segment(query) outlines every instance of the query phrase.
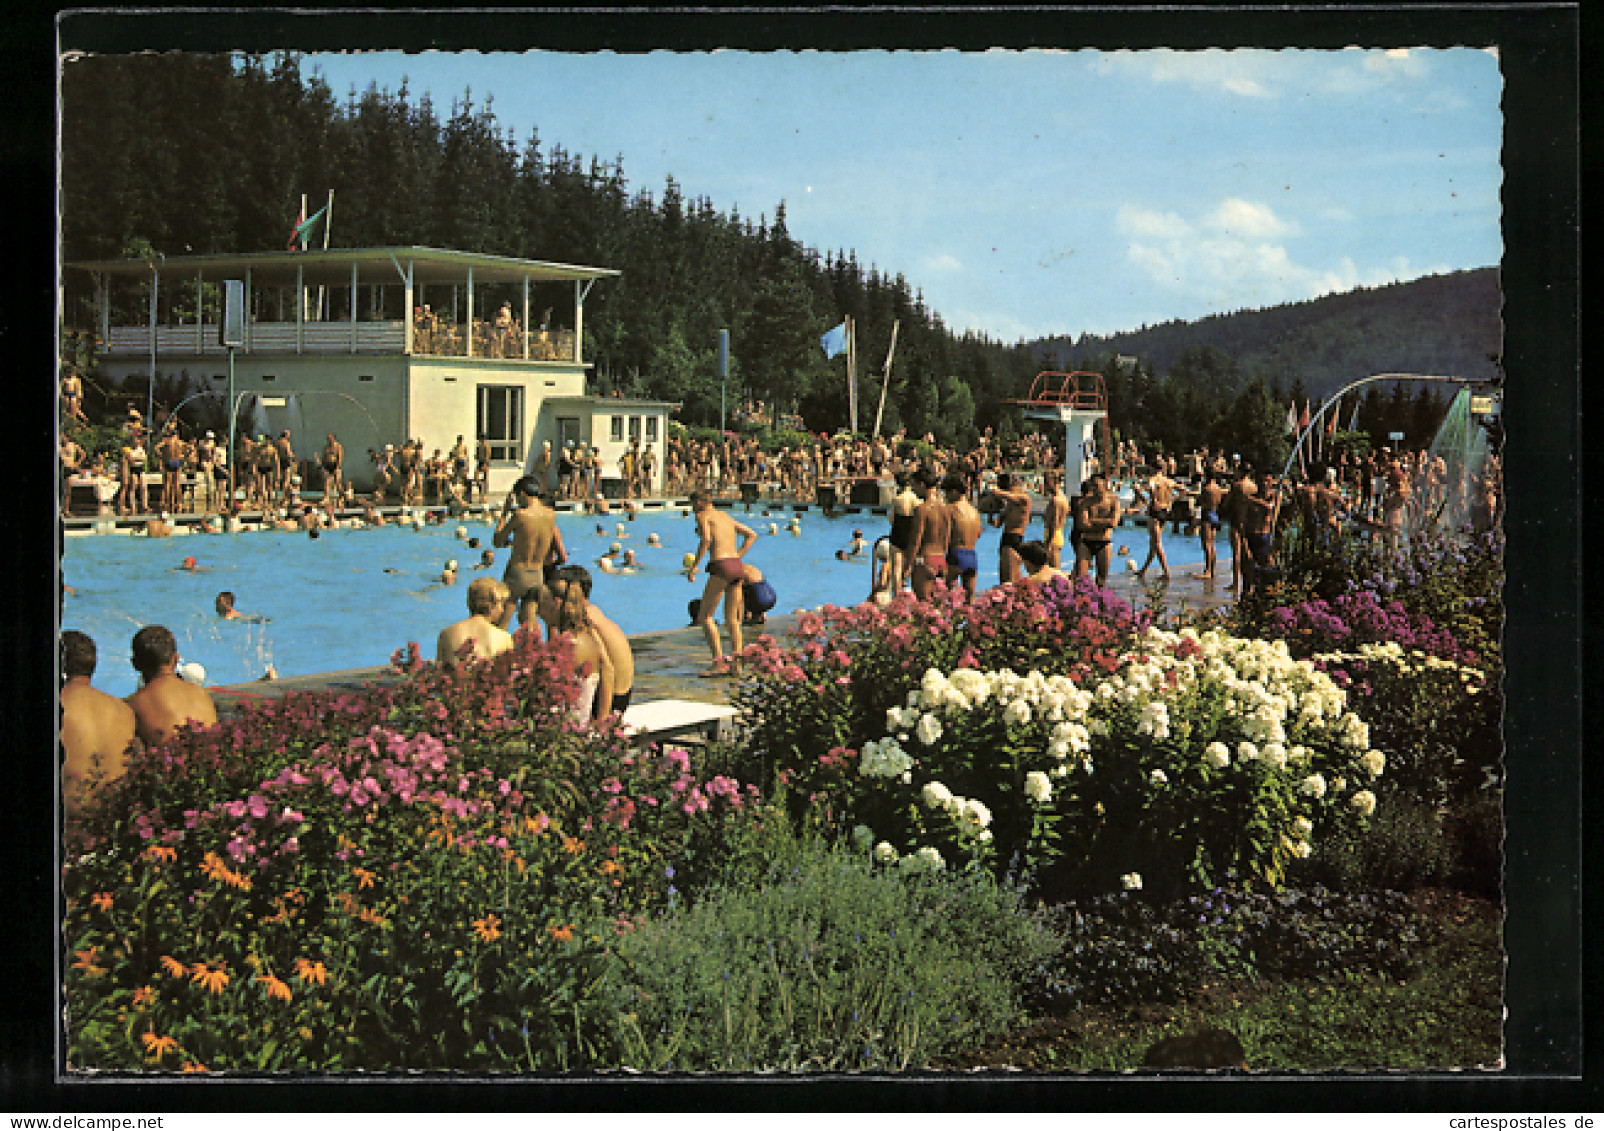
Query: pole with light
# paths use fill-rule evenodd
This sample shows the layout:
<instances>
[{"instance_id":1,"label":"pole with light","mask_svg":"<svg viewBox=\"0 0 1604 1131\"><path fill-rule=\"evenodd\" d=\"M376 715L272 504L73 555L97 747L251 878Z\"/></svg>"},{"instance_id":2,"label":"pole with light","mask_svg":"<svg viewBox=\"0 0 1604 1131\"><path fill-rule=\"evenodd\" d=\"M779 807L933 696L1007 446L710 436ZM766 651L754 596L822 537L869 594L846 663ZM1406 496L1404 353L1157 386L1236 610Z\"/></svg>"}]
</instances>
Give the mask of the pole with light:
<instances>
[{"instance_id":1,"label":"pole with light","mask_svg":"<svg viewBox=\"0 0 1604 1131\"><path fill-rule=\"evenodd\" d=\"M718 340L718 367L721 384L721 405L720 428L721 433L726 430L726 395L729 355L729 330L720 328Z\"/></svg>"},{"instance_id":2,"label":"pole with light","mask_svg":"<svg viewBox=\"0 0 1604 1131\"><path fill-rule=\"evenodd\" d=\"M235 500L236 469L235 428L236 412L234 354L236 348L245 342L245 292L243 280L225 280L224 284L225 302L224 316L221 322L221 344L228 349L228 390L229 420L227 458L228 468L228 495L225 516L232 511Z\"/></svg>"}]
</instances>

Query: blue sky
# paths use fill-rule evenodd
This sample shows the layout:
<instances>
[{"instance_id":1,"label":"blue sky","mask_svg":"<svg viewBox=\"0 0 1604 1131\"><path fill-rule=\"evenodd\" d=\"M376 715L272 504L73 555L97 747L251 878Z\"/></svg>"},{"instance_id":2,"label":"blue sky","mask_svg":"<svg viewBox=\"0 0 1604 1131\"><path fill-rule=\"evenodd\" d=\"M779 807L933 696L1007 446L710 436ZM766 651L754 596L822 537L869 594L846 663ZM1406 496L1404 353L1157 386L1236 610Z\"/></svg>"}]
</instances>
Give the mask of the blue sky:
<instances>
[{"instance_id":1,"label":"blue sky","mask_svg":"<svg viewBox=\"0 0 1604 1131\"><path fill-rule=\"evenodd\" d=\"M536 128L543 145L609 161L622 154L628 187L658 195L670 175L692 196L755 220L783 200L792 237L821 251L852 248L861 263L904 275L949 326L1010 341L1054 334L1107 333L1500 262L1501 83L1496 55L1470 48L1442 50L1048 52L862 52L309 55L338 97L370 85L430 94L442 118L468 89L523 141Z\"/></svg>"}]
</instances>

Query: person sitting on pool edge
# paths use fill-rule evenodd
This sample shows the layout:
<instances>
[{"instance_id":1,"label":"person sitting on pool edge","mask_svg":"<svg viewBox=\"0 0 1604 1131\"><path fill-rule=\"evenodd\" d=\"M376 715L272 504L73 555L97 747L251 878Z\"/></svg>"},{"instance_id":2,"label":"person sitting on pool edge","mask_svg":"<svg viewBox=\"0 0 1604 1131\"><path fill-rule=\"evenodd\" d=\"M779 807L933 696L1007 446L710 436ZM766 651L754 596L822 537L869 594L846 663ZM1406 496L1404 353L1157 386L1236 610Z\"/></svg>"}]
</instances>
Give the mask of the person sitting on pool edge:
<instances>
[{"instance_id":1,"label":"person sitting on pool edge","mask_svg":"<svg viewBox=\"0 0 1604 1131\"><path fill-rule=\"evenodd\" d=\"M126 699L136 718L136 734L148 745L154 745L164 740L173 729L184 724L206 727L217 723L217 715L211 696L204 688L186 681L177 674L178 652L175 638L170 630L161 625L151 625L140 629L132 639L132 664L141 675L142 686Z\"/></svg>"},{"instance_id":2,"label":"person sitting on pool edge","mask_svg":"<svg viewBox=\"0 0 1604 1131\"><path fill-rule=\"evenodd\" d=\"M1057 578L1065 578L1069 576L1066 572L1051 563L1050 547L1044 541L1032 541L1021 544L1018 551L1024 567L1024 575L1013 584L1027 584L1044 585Z\"/></svg>"},{"instance_id":3,"label":"person sitting on pool edge","mask_svg":"<svg viewBox=\"0 0 1604 1131\"><path fill-rule=\"evenodd\" d=\"M62 683L60 695L60 739L63 757L61 780L64 812L69 823L74 821L92 791L119 778L125 771L128 748L137 744L135 712L126 702L90 686L98 658L94 640L82 632L66 629L59 640Z\"/></svg>"},{"instance_id":4,"label":"person sitting on pool edge","mask_svg":"<svg viewBox=\"0 0 1604 1131\"><path fill-rule=\"evenodd\" d=\"M499 623L503 609L511 603L510 591L503 581L487 577L473 580L467 587L466 601L470 616L442 630L437 639L437 663L452 668L464 660L489 659L513 648L513 637Z\"/></svg>"}]
</instances>

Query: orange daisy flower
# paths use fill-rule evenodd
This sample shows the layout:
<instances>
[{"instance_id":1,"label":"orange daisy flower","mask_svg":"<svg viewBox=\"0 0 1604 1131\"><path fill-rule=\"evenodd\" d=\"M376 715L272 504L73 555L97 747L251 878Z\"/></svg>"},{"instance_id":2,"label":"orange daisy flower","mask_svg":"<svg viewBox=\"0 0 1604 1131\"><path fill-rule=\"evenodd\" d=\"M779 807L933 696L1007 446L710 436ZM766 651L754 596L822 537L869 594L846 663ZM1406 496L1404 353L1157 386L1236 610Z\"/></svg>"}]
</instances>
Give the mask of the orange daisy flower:
<instances>
[{"instance_id":1,"label":"orange daisy flower","mask_svg":"<svg viewBox=\"0 0 1604 1131\"><path fill-rule=\"evenodd\" d=\"M488 914L482 918L474 920L472 924L476 938L481 942L488 943L495 941L501 934L499 927L501 920L495 914Z\"/></svg>"},{"instance_id":2,"label":"orange daisy flower","mask_svg":"<svg viewBox=\"0 0 1604 1131\"><path fill-rule=\"evenodd\" d=\"M74 951L75 959L73 963L74 968L85 970L92 968L99 949L99 946L92 946L86 950L80 950Z\"/></svg>"},{"instance_id":3,"label":"orange daisy flower","mask_svg":"<svg viewBox=\"0 0 1604 1131\"><path fill-rule=\"evenodd\" d=\"M603 862L599 867L599 871L604 875L611 875L619 870L619 866L615 860L610 859Z\"/></svg>"},{"instance_id":4,"label":"orange daisy flower","mask_svg":"<svg viewBox=\"0 0 1604 1131\"><path fill-rule=\"evenodd\" d=\"M172 977L185 977L188 972L185 966L170 956L165 955L160 958L160 963L164 970Z\"/></svg>"},{"instance_id":5,"label":"orange daisy flower","mask_svg":"<svg viewBox=\"0 0 1604 1131\"><path fill-rule=\"evenodd\" d=\"M583 841L570 837L565 834L563 837L563 846L564 850L571 854L578 854L584 851L585 845Z\"/></svg>"},{"instance_id":6,"label":"orange daisy flower","mask_svg":"<svg viewBox=\"0 0 1604 1131\"><path fill-rule=\"evenodd\" d=\"M209 1072L209 1068L198 1062L185 1060L182 1065L182 1071L187 1074L190 1073L205 1073Z\"/></svg>"},{"instance_id":7,"label":"orange daisy flower","mask_svg":"<svg viewBox=\"0 0 1604 1131\"><path fill-rule=\"evenodd\" d=\"M266 987L269 997L287 1001L292 999L291 989L281 980L270 973L256 975L252 980Z\"/></svg>"},{"instance_id":8,"label":"orange daisy flower","mask_svg":"<svg viewBox=\"0 0 1604 1131\"><path fill-rule=\"evenodd\" d=\"M153 1032L148 1031L140 1037L149 1058L160 1060L166 1053L176 1051L179 1043L170 1035L157 1037Z\"/></svg>"},{"instance_id":9,"label":"orange daisy flower","mask_svg":"<svg viewBox=\"0 0 1604 1131\"><path fill-rule=\"evenodd\" d=\"M555 941L564 942L571 940L573 936L573 930L571 925L564 925L564 926L548 928L551 936Z\"/></svg>"},{"instance_id":10,"label":"orange daisy flower","mask_svg":"<svg viewBox=\"0 0 1604 1131\"><path fill-rule=\"evenodd\" d=\"M107 892L99 892L91 898L91 904L96 910L103 911L109 911L113 903L113 897L111 893Z\"/></svg>"},{"instance_id":11,"label":"orange daisy flower","mask_svg":"<svg viewBox=\"0 0 1604 1131\"><path fill-rule=\"evenodd\" d=\"M362 908L357 915L359 921L370 923L382 927L388 926L388 920L371 909L367 908Z\"/></svg>"},{"instance_id":12,"label":"orange daisy flower","mask_svg":"<svg viewBox=\"0 0 1604 1131\"><path fill-rule=\"evenodd\" d=\"M358 878L358 891L372 886L376 877L374 873L362 867L355 867L352 874Z\"/></svg>"},{"instance_id":13,"label":"orange daisy flower","mask_svg":"<svg viewBox=\"0 0 1604 1131\"><path fill-rule=\"evenodd\" d=\"M199 984L210 993L219 994L226 988L230 980L230 975L226 972L226 968L221 965L215 970L205 963L197 963L191 969L192 975L191 980Z\"/></svg>"},{"instance_id":14,"label":"orange daisy flower","mask_svg":"<svg viewBox=\"0 0 1604 1131\"><path fill-rule=\"evenodd\" d=\"M176 850L169 846L163 845L153 845L146 849L143 855L146 860L153 863L169 863L176 860Z\"/></svg>"},{"instance_id":15,"label":"orange daisy flower","mask_svg":"<svg viewBox=\"0 0 1604 1131\"><path fill-rule=\"evenodd\" d=\"M327 971L322 961L313 962L303 958L297 958L295 965L295 977L303 982L310 981L320 986L326 985Z\"/></svg>"}]
</instances>

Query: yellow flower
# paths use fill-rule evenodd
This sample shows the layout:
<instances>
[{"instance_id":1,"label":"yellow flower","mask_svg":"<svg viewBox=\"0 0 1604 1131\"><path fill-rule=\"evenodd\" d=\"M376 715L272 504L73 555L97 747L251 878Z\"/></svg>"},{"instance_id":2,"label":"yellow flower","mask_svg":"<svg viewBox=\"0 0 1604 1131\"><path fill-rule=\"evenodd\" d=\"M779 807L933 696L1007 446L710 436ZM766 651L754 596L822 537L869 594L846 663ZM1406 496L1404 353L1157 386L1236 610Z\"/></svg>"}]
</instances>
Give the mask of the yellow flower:
<instances>
[{"instance_id":1,"label":"yellow flower","mask_svg":"<svg viewBox=\"0 0 1604 1131\"><path fill-rule=\"evenodd\" d=\"M358 886L359 891L372 886L376 875L372 872L362 867L354 867L353 873L359 881Z\"/></svg>"},{"instance_id":2,"label":"yellow flower","mask_svg":"<svg viewBox=\"0 0 1604 1131\"><path fill-rule=\"evenodd\" d=\"M137 1008L142 1008L150 1002L154 996L154 990L148 985L138 987L133 996L133 1005Z\"/></svg>"},{"instance_id":3,"label":"yellow flower","mask_svg":"<svg viewBox=\"0 0 1604 1131\"><path fill-rule=\"evenodd\" d=\"M563 835L563 847L566 852L576 855L584 851L585 847L584 842L575 838Z\"/></svg>"},{"instance_id":4,"label":"yellow flower","mask_svg":"<svg viewBox=\"0 0 1604 1131\"><path fill-rule=\"evenodd\" d=\"M230 977L223 965L213 971L207 963L197 963L191 968L192 974L192 981L199 984L208 991L215 994L219 994L229 985Z\"/></svg>"},{"instance_id":5,"label":"yellow flower","mask_svg":"<svg viewBox=\"0 0 1604 1131\"><path fill-rule=\"evenodd\" d=\"M297 958L295 966L295 975L298 980L315 982L319 986L326 985L327 971L322 961L314 962L304 958Z\"/></svg>"},{"instance_id":6,"label":"yellow flower","mask_svg":"<svg viewBox=\"0 0 1604 1131\"><path fill-rule=\"evenodd\" d=\"M148 1056L159 1061L168 1052L176 1051L178 1046L176 1039L170 1036L157 1036L152 1032L147 1031L141 1038Z\"/></svg>"},{"instance_id":7,"label":"yellow flower","mask_svg":"<svg viewBox=\"0 0 1604 1131\"><path fill-rule=\"evenodd\" d=\"M113 903L113 897L111 893L107 892L100 892L93 896L91 900L91 904L96 910L103 911L109 911Z\"/></svg>"},{"instance_id":8,"label":"yellow flower","mask_svg":"<svg viewBox=\"0 0 1604 1131\"><path fill-rule=\"evenodd\" d=\"M501 934L499 927L501 920L493 914L487 914L482 918L474 920L472 924L476 938L481 942L487 943L495 941Z\"/></svg>"},{"instance_id":9,"label":"yellow flower","mask_svg":"<svg viewBox=\"0 0 1604 1131\"><path fill-rule=\"evenodd\" d=\"M164 970L172 977L185 977L187 973L186 967L170 956L165 955L160 958L160 963Z\"/></svg>"},{"instance_id":10,"label":"yellow flower","mask_svg":"<svg viewBox=\"0 0 1604 1131\"><path fill-rule=\"evenodd\" d=\"M271 973L256 974L253 980L265 987L270 997L288 1001L292 999L291 989L286 984Z\"/></svg>"},{"instance_id":11,"label":"yellow flower","mask_svg":"<svg viewBox=\"0 0 1604 1131\"><path fill-rule=\"evenodd\" d=\"M571 940L573 936L573 930L571 925L562 925L564 926L548 928L551 936L555 941L564 942Z\"/></svg>"},{"instance_id":12,"label":"yellow flower","mask_svg":"<svg viewBox=\"0 0 1604 1131\"><path fill-rule=\"evenodd\" d=\"M599 867L599 871L604 875L611 875L619 870L619 866L615 860L610 859L603 862Z\"/></svg>"}]
</instances>

